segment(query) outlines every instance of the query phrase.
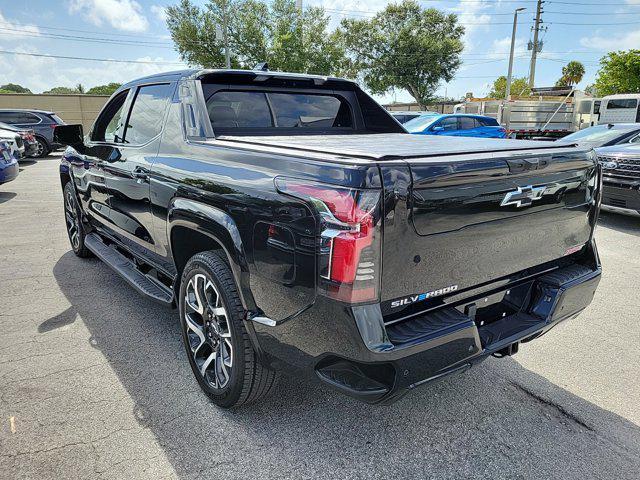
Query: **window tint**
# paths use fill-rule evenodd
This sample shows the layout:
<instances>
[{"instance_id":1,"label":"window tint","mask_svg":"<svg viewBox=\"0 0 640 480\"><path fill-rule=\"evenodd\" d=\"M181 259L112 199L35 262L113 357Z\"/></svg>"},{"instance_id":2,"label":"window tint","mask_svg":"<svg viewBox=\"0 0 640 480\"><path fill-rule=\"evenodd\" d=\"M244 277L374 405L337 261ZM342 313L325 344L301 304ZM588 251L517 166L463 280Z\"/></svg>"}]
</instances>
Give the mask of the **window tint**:
<instances>
[{"instance_id":1,"label":"window tint","mask_svg":"<svg viewBox=\"0 0 640 480\"><path fill-rule=\"evenodd\" d=\"M464 130L476 128L476 124L474 118L468 117L459 117L459 129Z\"/></svg>"},{"instance_id":2,"label":"window tint","mask_svg":"<svg viewBox=\"0 0 640 480\"><path fill-rule=\"evenodd\" d=\"M607 103L607 109L625 109L636 108L637 104L637 99L610 99Z\"/></svg>"},{"instance_id":3,"label":"window tint","mask_svg":"<svg viewBox=\"0 0 640 480\"><path fill-rule=\"evenodd\" d=\"M124 121L124 105L129 91L125 90L112 99L102 111L95 123L91 137L93 141L102 141L119 143L122 141L121 134L121 128Z\"/></svg>"},{"instance_id":4,"label":"window tint","mask_svg":"<svg viewBox=\"0 0 640 480\"><path fill-rule=\"evenodd\" d=\"M332 96L318 95L269 93L268 97L273 107L278 127L308 127L317 128L352 127L351 118L348 106L337 98ZM343 104L346 110L341 112Z\"/></svg>"},{"instance_id":5,"label":"window tint","mask_svg":"<svg viewBox=\"0 0 640 480\"><path fill-rule=\"evenodd\" d=\"M499 125L498 121L492 118L476 118L476 122L481 126L499 126Z\"/></svg>"},{"instance_id":6,"label":"window tint","mask_svg":"<svg viewBox=\"0 0 640 480\"><path fill-rule=\"evenodd\" d=\"M594 114L599 114L600 112L601 101L595 101L594 104Z\"/></svg>"},{"instance_id":7,"label":"window tint","mask_svg":"<svg viewBox=\"0 0 640 480\"><path fill-rule=\"evenodd\" d=\"M444 119L440 122L439 126L443 127L444 130L447 131L457 130L457 118L455 117L449 117Z\"/></svg>"},{"instance_id":8,"label":"window tint","mask_svg":"<svg viewBox=\"0 0 640 480\"><path fill-rule=\"evenodd\" d=\"M346 127L353 128L353 124L349 107L346 101L330 95L278 93L263 92L220 91L210 96L207 102L207 109L214 130L228 128L318 128L322 129Z\"/></svg>"},{"instance_id":9,"label":"window tint","mask_svg":"<svg viewBox=\"0 0 640 480\"><path fill-rule=\"evenodd\" d=\"M128 119L124 136L124 143L135 145L140 145L146 143L158 135L161 131L164 118L164 114L171 94L171 84L147 85L139 88L133 103Z\"/></svg>"},{"instance_id":10,"label":"window tint","mask_svg":"<svg viewBox=\"0 0 640 480\"><path fill-rule=\"evenodd\" d=\"M207 102L207 108L210 120L214 129L219 128L269 128L274 126L265 93L261 92L242 92L222 91L213 95Z\"/></svg>"},{"instance_id":11,"label":"window tint","mask_svg":"<svg viewBox=\"0 0 640 480\"><path fill-rule=\"evenodd\" d=\"M37 116L28 112L0 112L0 121L11 124L34 124L40 122L40 118Z\"/></svg>"}]
</instances>

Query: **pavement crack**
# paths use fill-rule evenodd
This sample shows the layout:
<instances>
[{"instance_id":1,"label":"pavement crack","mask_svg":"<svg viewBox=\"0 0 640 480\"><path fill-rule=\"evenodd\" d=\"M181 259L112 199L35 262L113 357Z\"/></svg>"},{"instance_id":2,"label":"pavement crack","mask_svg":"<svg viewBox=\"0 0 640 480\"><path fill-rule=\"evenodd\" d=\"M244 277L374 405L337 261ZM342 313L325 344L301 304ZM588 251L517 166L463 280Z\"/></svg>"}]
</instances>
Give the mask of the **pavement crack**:
<instances>
[{"instance_id":1,"label":"pavement crack","mask_svg":"<svg viewBox=\"0 0 640 480\"><path fill-rule=\"evenodd\" d=\"M589 431L596 434L596 430L576 415L570 412L561 405L549 399L543 397L524 386L514 382L510 382L513 387L542 404L550 407L554 409L562 416L581 426Z\"/></svg>"}]
</instances>

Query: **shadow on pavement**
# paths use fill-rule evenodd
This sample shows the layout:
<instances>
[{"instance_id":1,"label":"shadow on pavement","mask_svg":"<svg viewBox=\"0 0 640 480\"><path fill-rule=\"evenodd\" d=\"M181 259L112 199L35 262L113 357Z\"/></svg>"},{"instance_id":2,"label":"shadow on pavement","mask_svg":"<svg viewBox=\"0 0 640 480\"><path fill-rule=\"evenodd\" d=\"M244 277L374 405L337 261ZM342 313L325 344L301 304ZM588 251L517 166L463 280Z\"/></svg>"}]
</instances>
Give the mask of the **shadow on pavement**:
<instances>
[{"instance_id":1,"label":"shadow on pavement","mask_svg":"<svg viewBox=\"0 0 640 480\"><path fill-rule=\"evenodd\" d=\"M0 191L0 204L7 202L18 195L15 192L5 191Z\"/></svg>"},{"instance_id":2,"label":"shadow on pavement","mask_svg":"<svg viewBox=\"0 0 640 480\"><path fill-rule=\"evenodd\" d=\"M636 478L640 468L640 427L565 390L520 366L514 359L489 360L467 373L420 389L390 407L368 406L306 381L283 377L274 394L259 404L236 411L221 411L208 401L193 378L182 346L177 313L142 298L98 260L83 261L69 252L60 258L53 269L56 280L72 307L40 325L41 333L68 324L79 315L91 334L90 343L101 351L135 403L135 414L140 424L152 432L179 477L272 478L487 478L614 478Z\"/></svg>"},{"instance_id":3,"label":"shadow on pavement","mask_svg":"<svg viewBox=\"0 0 640 480\"><path fill-rule=\"evenodd\" d=\"M640 236L640 217L636 217L609 212L602 211L599 216L598 225L625 233Z\"/></svg>"}]
</instances>

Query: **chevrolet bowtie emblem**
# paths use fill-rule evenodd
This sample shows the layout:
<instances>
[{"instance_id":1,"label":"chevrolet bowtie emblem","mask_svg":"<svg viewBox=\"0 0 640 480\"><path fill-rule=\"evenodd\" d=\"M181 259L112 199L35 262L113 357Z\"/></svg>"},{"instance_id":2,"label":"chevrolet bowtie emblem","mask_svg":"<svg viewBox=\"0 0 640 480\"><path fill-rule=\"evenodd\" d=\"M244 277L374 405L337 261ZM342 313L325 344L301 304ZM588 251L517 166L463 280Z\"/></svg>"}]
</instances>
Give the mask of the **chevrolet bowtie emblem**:
<instances>
[{"instance_id":1,"label":"chevrolet bowtie emblem","mask_svg":"<svg viewBox=\"0 0 640 480\"><path fill-rule=\"evenodd\" d=\"M519 187L514 191L507 193L499 206L504 206L515 205L517 208L531 206L534 200L538 200L542 197L546 189L546 186L536 187L530 186Z\"/></svg>"}]
</instances>

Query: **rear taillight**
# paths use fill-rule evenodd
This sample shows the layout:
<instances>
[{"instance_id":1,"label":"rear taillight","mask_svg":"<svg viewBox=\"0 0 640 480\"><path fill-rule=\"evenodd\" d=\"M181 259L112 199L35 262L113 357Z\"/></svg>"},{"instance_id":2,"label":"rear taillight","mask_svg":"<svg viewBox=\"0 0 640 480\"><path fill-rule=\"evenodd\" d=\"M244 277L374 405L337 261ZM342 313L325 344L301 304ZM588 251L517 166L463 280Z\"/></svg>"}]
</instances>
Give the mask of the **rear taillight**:
<instances>
[{"instance_id":1,"label":"rear taillight","mask_svg":"<svg viewBox=\"0 0 640 480\"><path fill-rule=\"evenodd\" d=\"M381 240L380 231L380 190L355 189L285 178L276 178L276 186L280 192L304 200L312 206L319 223L317 247L318 271L318 286L320 292L330 297L349 303L355 303L377 300L380 272Z\"/></svg>"}]
</instances>

